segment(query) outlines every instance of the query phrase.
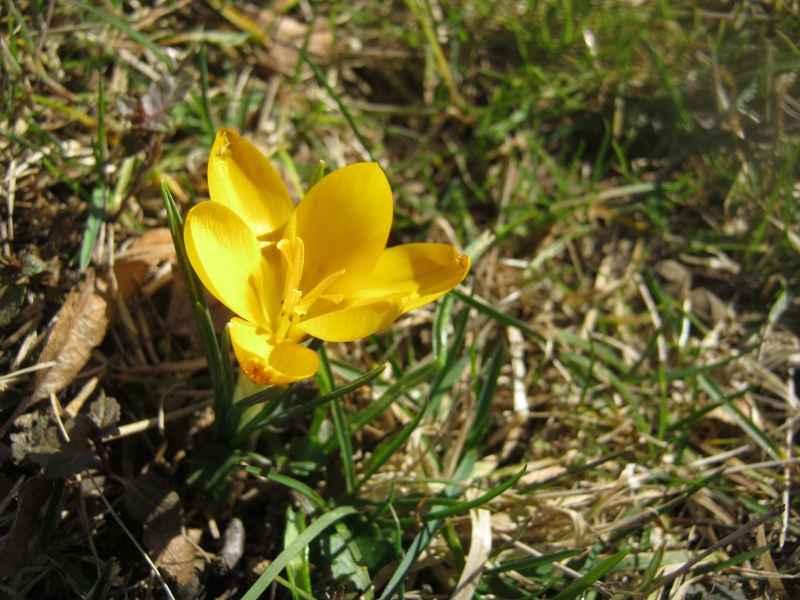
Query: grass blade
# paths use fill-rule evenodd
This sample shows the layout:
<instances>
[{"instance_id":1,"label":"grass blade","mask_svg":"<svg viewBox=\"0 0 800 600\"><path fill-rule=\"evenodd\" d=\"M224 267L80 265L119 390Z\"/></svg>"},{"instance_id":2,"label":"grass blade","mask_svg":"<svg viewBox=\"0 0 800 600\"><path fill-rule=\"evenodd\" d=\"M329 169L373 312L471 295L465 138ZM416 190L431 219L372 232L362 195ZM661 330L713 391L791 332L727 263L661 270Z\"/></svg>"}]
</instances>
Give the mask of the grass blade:
<instances>
[{"instance_id":1,"label":"grass blade","mask_svg":"<svg viewBox=\"0 0 800 600\"><path fill-rule=\"evenodd\" d=\"M573 600L590 588L597 582L617 564L625 558L630 553L632 549L628 548L617 553L598 564L582 577L569 585L553 598L553 600Z\"/></svg>"},{"instance_id":2,"label":"grass blade","mask_svg":"<svg viewBox=\"0 0 800 600\"><path fill-rule=\"evenodd\" d=\"M490 422L490 408L497 389L498 380L505 357L505 349L503 344L499 343L492 357L487 373L476 402L475 412L465 444L468 449L483 441Z\"/></svg>"},{"instance_id":3,"label":"grass blade","mask_svg":"<svg viewBox=\"0 0 800 600\"><path fill-rule=\"evenodd\" d=\"M443 522L443 518L424 522L421 529L407 550L403 558L380 596L380 600L390 600L400 587L416 561L428 546L433 537ZM477 455L469 451L462 460L455 472L453 477L454 481L463 481L472 471ZM463 487L456 485L448 485L443 492L445 497L454 498L461 494Z\"/></svg>"},{"instance_id":4,"label":"grass blade","mask_svg":"<svg viewBox=\"0 0 800 600\"><path fill-rule=\"evenodd\" d=\"M532 557L504 562L497 566L486 569L484 573L491 574L495 574L513 571L524 574L524 572L534 570L544 566L576 556L584 552L584 549L576 549L572 550L567 550L545 555Z\"/></svg>"},{"instance_id":5,"label":"grass blade","mask_svg":"<svg viewBox=\"0 0 800 600\"><path fill-rule=\"evenodd\" d=\"M305 62L309 65L317 79L323 86L334 100L347 121L356 137L372 162L377 161L370 150L370 146L366 141L362 135L360 129L347 106L336 91L332 87L324 74L310 58L304 48L298 48L299 53Z\"/></svg>"},{"instance_id":6,"label":"grass blade","mask_svg":"<svg viewBox=\"0 0 800 600\"><path fill-rule=\"evenodd\" d=\"M335 508L319 517L306 529L297 536L289 546L282 551L243 596L241 600L257 600L264 593L275 578L284 570L291 559L305 548L327 528L349 515L358 514L354 508L345 506Z\"/></svg>"}]
</instances>

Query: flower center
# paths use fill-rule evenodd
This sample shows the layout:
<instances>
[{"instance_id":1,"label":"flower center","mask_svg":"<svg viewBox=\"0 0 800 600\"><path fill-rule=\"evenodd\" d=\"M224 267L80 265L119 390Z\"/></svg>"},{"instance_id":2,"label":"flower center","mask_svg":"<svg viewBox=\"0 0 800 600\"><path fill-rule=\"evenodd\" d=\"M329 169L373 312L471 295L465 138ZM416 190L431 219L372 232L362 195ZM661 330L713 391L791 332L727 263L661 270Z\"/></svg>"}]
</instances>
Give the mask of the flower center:
<instances>
[{"instance_id":1,"label":"flower center","mask_svg":"<svg viewBox=\"0 0 800 600\"><path fill-rule=\"evenodd\" d=\"M336 279L344 273L345 269L329 274L317 283L311 290L304 294L300 287L304 264L304 244L301 238L295 236L294 239L283 238L276 245L286 263L286 276L281 303L280 324L277 333L278 337L286 337L291 326L298 323L307 313L316 300L323 299L338 304L343 298L343 294L324 294L325 290Z\"/></svg>"}]
</instances>

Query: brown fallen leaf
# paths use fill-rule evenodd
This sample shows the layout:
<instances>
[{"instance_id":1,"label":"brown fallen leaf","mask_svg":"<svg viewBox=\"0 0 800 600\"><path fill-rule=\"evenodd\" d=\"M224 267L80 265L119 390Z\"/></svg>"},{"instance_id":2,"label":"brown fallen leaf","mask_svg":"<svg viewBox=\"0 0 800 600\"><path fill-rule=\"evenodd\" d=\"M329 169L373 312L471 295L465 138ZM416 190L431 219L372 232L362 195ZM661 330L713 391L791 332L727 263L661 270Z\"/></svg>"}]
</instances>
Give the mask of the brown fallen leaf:
<instances>
[{"instance_id":1,"label":"brown fallen leaf","mask_svg":"<svg viewBox=\"0 0 800 600\"><path fill-rule=\"evenodd\" d=\"M114 397L107 396L101 389L100 397L91 404L88 414L83 413L75 417L75 424L78 430L86 437L93 440L100 440L104 437L118 434L119 430L118 426L121 410L119 404Z\"/></svg>"},{"instance_id":2,"label":"brown fallen leaf","mask_svg":"<svg viewBox=\"0 0 800 600\"><path fill-rule=\"evenodd\" d=\"M288 16L275 17L267 12L262 20L267 21L275 43L269 49L270 63L276 70L286 75L293 74L300 59L299 48L305 47L306 51L316 64L323 66L331 62L334 38L333 32L324 21L320 20L315 26L313 31L309 34L307 25Z\"/></svg>"},{"instance_id":3,"label":"brown fallen leaf","mask_svg":"<svg viewBox=\"0 0 800 600\"><path fill-rule=\"evenodd\" d=\"M19 417L14 423L17 428L17 432L10 434L12 456L16 462L28 461L44 469L44 475L49 480L66 479L82 471L95 461L96 453L89 439L73 419L67 419L62 423L63 431L67 433L68 441L64 441L57 427L45 413L29 412ZM84 420L90 420L86 415L78 415Z\"/></svg>"},{"instance_id":4,"label":"brown fallen leaf","mask_svg":"<svg viewBox=\"0 0 800 600\"><path fill-rule=\"evenodd\" d=\"M124 485L123 506L128 514L143 525L162 503L171 491L166 480L151 470L135 479L120 481Z\"/></svg>"},{"instance_id":5,"label":"brown fallen leaf","mask_svg":"<svg viewBox=\"0 0 800 600\"><path fill-rule=\"evenodd\" d=\"M176 491L170 490L160 501L147 518L144 528L144 545L153 557L155 563L167 577L167 581L176 587L175 591L178 598L196 598L200 583L194 561L197 545L202 534L200 530L190 529L184 533L184 520L180 497Z\"/></svg>"},{"instance_id":6,"label":"brown fallen leaf","mask_svg":"<svg viewBox=\"0 0 800 600\"><path fill-rule=\"evenodd\" d=\"M104 338L108 327L107 302L96 290L97 280L92 270L79 288L71 291L64 304L54 318L42 352L39 357L38 364L54 361L54 366L38 371L34 379L34 389L32 395L21 402L12 416L3 426L0 435L3 435L13 421L36 403L52 394L57 394L72 382L88 361L92 351Z\"/></svg>"},{"instance_id":7,"label":"brown fallen leaf","mask_svg":"<svg viewBox=\"0 0 800 600\"><path fill-rule=\"evenodd\" d=\"M156 475L149 473L133 481L126 482L125 505L127 511L136 519L144 522L143 542L155 563L165 575L178 598L195 598L199 596L200 582L195 564L196 550L202 531L190 529L184 533L184 515L180 497L176 491L170 489L166 481Z\"/></svg>"},{"instance_id":8,"label":"brown fallen leaf","mask_svg":"<svg viewBox=\"0 0 800 600\"><path fill-rule=\"evenodd\" d=\"M106 312L107 301L95 291L96 278L92 272L78 289L73 290L55 317L55 323L51 330L39 359L39 363L56 361L56 365L48 369L39 371L34 379L34 391L32 395L32 404L59 392L72 382L88 361L92 350L102 341L106 334L108 323Z\"/></svg>"},{"instance_id":9,"label":"brown fallen leaf","mask_svg":"<svg viewBox=\"0 0 800 600\"><path fill-rule=\"evenodd\" d=\"M114 272L117 282L118 292L124 302L128 301L140 288L146 279L148 273L151 268L166 260L175 262L175 250L169 229L165 227L146 230L128 247L115 256Z\"/></svg>"},{"instance_id":10,"label":"brown fallen leaf","mask_svg":"<svg viewBox=\"0 0 800 600\"><path fill-rule=\"evenodd\" d=\"M154 545L153 553L155 563L162 571L175 589L176 596L184 598L198 598L200 589L200 582L195 563L196 546L200 539L202 531L197 529L190 529L184 534L181 529L160 532L157 536L150 536L150 540Z\"/></svg>"},{"instance_id":11,"label":"brown fallen leaf","mask_svg":"<svg viewBox=\"0 0 800 600\"><path fill-rule=\"evenodd\" d=\"M174 260L176 253L171 234L168 227L157 227L143 231L129 246L115 255L115 262L136 260L144 262L148 264L155 264L165 260Z\"/></svg>"}]
</instances>

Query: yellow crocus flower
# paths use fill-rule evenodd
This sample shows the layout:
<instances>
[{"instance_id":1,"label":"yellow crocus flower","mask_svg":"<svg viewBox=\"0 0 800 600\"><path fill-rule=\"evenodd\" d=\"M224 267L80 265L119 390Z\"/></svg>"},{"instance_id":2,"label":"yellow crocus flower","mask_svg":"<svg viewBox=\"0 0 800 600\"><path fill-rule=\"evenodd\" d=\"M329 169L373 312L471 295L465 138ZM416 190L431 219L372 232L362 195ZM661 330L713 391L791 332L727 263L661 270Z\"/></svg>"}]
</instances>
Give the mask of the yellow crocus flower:
<instances>
[{"instance_id":1,"label":"yellow crocus flower","mask_svg":"<svg viewBox=\"0 0 800 600\"><path fill-rule=\"evenodd\" d=\"M285 186L267 158L248 141L229 129L220 129L207 163L210 201L197 204L186 214L184 235L188 259L206 288L237 315L229 324L233 348L243 372L256 383L283 385L313 376L320 364L317 353L299 343L311 336L333 342L352 341L369 335L391 324L399 316L434 300L462 282L470 267L470 259L446 244L421 243L385 248L393 217L393 196L385 174L375 163L360 163L341 168L320 179L295 209Z\"/></svg>"}]
</instances>

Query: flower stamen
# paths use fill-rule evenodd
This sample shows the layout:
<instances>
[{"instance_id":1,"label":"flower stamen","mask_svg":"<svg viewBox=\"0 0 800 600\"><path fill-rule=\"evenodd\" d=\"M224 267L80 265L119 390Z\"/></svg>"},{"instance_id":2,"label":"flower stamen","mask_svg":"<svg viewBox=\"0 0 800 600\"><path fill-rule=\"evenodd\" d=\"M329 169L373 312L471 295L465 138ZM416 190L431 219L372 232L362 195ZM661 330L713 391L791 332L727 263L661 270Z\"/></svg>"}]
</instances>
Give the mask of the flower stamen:
<instances>
[{"instance_id":1,"label":"flower stamen","mask_svg":"<svg viewBox=\"0 0 800 600\"><path fill-rule=\"evenodd\" d=\"M337 304L341 302L344 294L324 294L325 289L329 287L331 283L345 273L344 269L338 271L327 276L313 287L311 291L306 295L299 289L304 267L304 244L301 238L295 236L294 239L281 239L277 244L277 248L286 262L286 275L283 295L281 301L281 322L277 334L282 337L286 336L291 325L306 315L316 300L323 299L331 301Z\"/></svg>"},{"instance_id":2,"label":"flower stamen","mask_svg":"<svg viewBox=\"0 0 800 600\"><path fill-rule=\"evenodd\" d=\"M301 317L305 315L310 307L316 300L321 299L329 300L339 305L343 298L343 294L324 294L325 289L336 279L346 272L342 269L327 276L321 281L306 295L304 299L300 300L295 308L295 312Z\"/></svg>"}]
</instances>

